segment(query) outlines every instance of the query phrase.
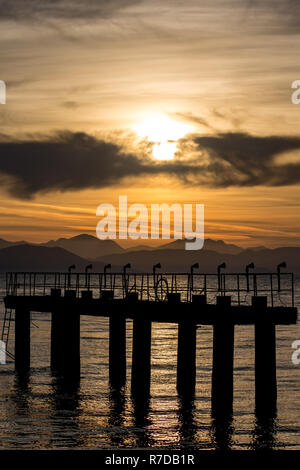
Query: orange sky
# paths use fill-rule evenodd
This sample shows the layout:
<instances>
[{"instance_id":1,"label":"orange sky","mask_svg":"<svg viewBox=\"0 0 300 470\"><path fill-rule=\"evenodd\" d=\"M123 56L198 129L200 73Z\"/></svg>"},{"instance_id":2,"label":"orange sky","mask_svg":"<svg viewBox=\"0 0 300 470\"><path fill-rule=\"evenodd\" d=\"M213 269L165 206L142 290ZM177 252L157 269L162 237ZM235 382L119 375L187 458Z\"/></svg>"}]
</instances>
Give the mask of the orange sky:
<instances>
[{"instance_id":1,"label":"orange sky","mask_svg":"<svg viewBox=\"0 0 300 470\"><path fill-rule=\"evenodd\" d=\"M298 137L300 107L291 103L291 83L297 79L298 50L300 29L294 13L280 8L281 1L271 0L272 8L255 1L234 0L210 2L158 0L98 2L86 2L84 10L80 2L74 1L72 10L64 0L56 11L48 0L42 4L34 1L31 14L22 15L22 1L18 9L4 11L1 3L0 78L7 83L7 105L0 105L0 133L9 141L42 140L61 130L86 133L104 141L116 143L126 152L136 153L140 159L157 161L151 153L152 146L161 145L176 151L175 160L181 163L189 162L191 152L201 167L208 157L214 163L215 154L194 146L198 138L231 133L264 137L269 136ZM177 173L167 172L123 177L106 186L60 191L51 189L40 190L26 198L7 190L7 162L0 171L2 186L0 191L1 221L0 237L13 240L43 241L84 232L94 234L97 222L96 209L101 202L117 203L119 195L126 194L130 203L199 203L205 205L205 233L207 237L216 238L246 246L263 245L270 246L299 245L300 212L299 207L299 181L290 177L279 183L256 181L246 186L242 184L215 185L211 182L185 180ZM296 144L288 154L282 152L267 164L267 168L293 160L297 172L300 152ZM161 126L161 133L151 125L151 115L170 124ZM255 177L255 167L250 152L247 156Z\"/></svg>"}]
</instances>

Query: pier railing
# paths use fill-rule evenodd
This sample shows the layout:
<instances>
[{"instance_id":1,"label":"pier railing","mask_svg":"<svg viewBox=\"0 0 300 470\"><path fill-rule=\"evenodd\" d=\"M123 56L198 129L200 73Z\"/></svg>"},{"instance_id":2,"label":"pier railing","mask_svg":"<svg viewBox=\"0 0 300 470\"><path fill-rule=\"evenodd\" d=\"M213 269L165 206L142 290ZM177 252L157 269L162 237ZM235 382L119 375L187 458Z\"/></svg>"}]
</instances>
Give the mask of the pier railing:
<instances>
[{"instance_id":1,"label":"pier railing","mask_svg":"<svg viewBox=\"0 0 300 470\"><path fill-rule=\"evenodd\" d=\"M230 294L233 304L242 305L251 304L251 296L267 296L269 306L294 306L294 281L292 273L223 273L219 274L189 273L101 273L19 272L11 272L6 274L6 296L48 296L60 290L62 296L68 291L72 291L75 297L80 298L83 292L90 292L93 298L101 298L108 292L112 298L120 299L125 298L131 293L136 293L139 300L144 300L160 302L167 301L169 294L180 294L181 302L191 302L194 295L206 295L208 303L214 302L217 296Z\"/></svg>"}]
</instances>

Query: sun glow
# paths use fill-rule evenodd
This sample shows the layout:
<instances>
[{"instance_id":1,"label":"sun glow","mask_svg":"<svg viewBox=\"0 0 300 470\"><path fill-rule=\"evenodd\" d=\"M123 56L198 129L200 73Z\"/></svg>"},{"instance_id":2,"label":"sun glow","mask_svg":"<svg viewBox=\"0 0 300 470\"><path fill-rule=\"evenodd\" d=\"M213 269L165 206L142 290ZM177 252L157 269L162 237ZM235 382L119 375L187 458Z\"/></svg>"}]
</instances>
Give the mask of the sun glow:
<instances>
[{"instance_id":1,"label":"sun glow","mask_svg":"<svg viewBox=\"0 0 300 470\"><path fill-rule=\"evenodd\" d=\"M172 160L177 150L177 144L178 140L184 137L188 133L192 132L193 128L189 124L182 122L173 120L166 116L159 114L155 114L134 125L133 129L139 137L147 138L149 142L153 143L152 152L154 158L158 160Z\"/></svg>"}]
</instances>

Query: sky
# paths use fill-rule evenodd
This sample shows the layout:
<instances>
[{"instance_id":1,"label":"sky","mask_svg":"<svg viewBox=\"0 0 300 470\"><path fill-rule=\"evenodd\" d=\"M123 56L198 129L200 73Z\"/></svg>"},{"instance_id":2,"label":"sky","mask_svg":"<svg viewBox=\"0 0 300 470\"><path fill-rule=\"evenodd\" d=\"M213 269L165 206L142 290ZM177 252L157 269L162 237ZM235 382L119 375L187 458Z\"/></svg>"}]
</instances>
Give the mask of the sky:
<instances>
[{"instance_id":1,"label":"sky","mask_svg":"<svg viewBox=\"0 0 300 470\"><path fill-rule=\"evenodd\" d=\"M112 0L8 1L0 0L0 77L7 85L7 103L0 106L0 237L10 240L26 240L38 242L85 233L95 234L97 205L107 202L117 204L119 195L127 195L129 203L197 203L205 205L205 236L245 246L268 246L299 245L300 206L300 107L291 103L291 83L299 78L300 3L296 0L213 0Z\"/></svg>"}]
</instances>

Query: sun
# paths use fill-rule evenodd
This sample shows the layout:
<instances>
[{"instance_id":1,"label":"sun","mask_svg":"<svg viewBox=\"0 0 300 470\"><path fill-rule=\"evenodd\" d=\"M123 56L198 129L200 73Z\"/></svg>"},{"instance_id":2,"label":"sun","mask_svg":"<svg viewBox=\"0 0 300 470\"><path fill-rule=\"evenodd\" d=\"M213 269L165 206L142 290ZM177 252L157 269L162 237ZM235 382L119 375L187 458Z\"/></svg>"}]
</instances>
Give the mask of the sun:
<instances>
[{"instance_id":1,"label":"sun","mask_svg":"<svg viewBox=\"0 0 300 470\"><path fill-rule=\"evenodd\" d=\"M152 114L141 122L137 123L132 126L133 129L139 137L146 138L153 144L152 151L153 157L158 160L172 160L177 150L177 146L178 140L182 138L187 134L193 131L192 125L182 122L173 120L167 116L162 114Z\"/></svg>"}]
</instances>

